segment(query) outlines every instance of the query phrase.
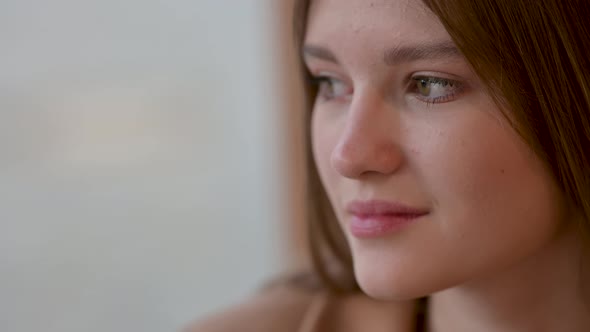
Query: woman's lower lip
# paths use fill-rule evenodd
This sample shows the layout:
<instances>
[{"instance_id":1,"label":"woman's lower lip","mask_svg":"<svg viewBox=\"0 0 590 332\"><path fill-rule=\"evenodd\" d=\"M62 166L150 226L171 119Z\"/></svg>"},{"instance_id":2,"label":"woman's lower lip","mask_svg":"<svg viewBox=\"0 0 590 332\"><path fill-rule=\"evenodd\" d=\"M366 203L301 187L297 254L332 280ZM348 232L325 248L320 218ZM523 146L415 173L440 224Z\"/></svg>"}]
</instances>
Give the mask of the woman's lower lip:
<instances>
[{"instance_id":1,"label":"woman's lower lip","mask_svg":"<svg viewBox=\"0 0 590 332\"><path fill-rule=\"evenodd\" d=\"M410 224L418 220L422 215L407 215L400 214L396 215L388 215L352 216L349 226L351 234L356 237L361 238L371 238L380 237L400 230Z\"/></svg>"}]
</instances>

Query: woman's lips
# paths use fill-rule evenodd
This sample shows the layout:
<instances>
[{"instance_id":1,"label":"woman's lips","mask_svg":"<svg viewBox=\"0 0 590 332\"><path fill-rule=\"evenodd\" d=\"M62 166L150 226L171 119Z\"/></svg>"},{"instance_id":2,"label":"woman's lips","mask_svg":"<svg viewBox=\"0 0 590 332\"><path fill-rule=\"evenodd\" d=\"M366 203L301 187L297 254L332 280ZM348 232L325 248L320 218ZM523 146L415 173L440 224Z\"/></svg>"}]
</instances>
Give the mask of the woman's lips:
<instances>
[{"instance_id":1,"label":"woman's lips","mask_svg":"<svg viewBox=\"0 0 590 332\"><path fill-rule=\"evenodd\" d=\"M351 220L349 226L350 231L355 237L364 238L379 237L401 229L421 217L429 213L428 209L415 208L401 203L378 200L373 200L369 201L354 201L347 205L346 210L351 216Z\"/></svg>"}]
</instances>

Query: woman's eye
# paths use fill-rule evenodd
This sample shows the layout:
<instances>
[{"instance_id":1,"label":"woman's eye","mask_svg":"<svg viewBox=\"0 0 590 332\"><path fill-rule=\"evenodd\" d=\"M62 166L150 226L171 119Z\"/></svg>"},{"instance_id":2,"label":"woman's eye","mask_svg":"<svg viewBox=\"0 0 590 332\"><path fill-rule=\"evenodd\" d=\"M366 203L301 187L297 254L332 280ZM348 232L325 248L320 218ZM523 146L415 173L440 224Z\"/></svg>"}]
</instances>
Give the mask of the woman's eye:
<instances>
[{"instance_id":1,"label":"woman's eye","mask_svg":"<svg viewBox=\"0 0 590 332\"><path fill-rule=\"evenodd\" d=\"M442 103L452 101L461 91L463 87L461 83L457 81L449 79L434 77L419 76L412 78L415 84L413 92L416 94L416 98L430 104L435 103Z\"/></svg>"},{"instance_id":2,"label":"woman's eye","mask_svg":"<svg viewBox=\"0 0 590 332\"><path fill-rule=\"evenodd\" d=\"M317 85L318 89L318 97L320 97L324 100L328 100L340 98L345 97L351 94L352 90L347 84L340 80L332 77L324 76L318 76L312 78L313 83Z\"/></svg>"}]
</instances>

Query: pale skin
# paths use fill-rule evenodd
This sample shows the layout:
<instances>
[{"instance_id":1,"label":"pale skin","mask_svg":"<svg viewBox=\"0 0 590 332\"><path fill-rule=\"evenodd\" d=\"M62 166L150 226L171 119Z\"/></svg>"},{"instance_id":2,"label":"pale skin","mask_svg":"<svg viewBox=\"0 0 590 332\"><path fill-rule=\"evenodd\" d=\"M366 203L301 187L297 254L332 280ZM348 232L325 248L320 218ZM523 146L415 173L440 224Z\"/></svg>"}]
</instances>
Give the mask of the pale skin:
<instances>
[{"instance_id":1,"label":"pale skin","mask_svg":"<svg viewBox=\"0 0 590 332\"><path fill-rule=\"evenodd\" d=\"M587 289L590 282L584 261L589 259L575 224L577 215L543 163L513 129L468 63L455 48L450 37L436 17L417 0L368 1L364 0L313 0L310 8L303 52L306 65L312 75L320 78L320 91L312 115L312 145L320 176L352 251L356 277L363 291L373 298L400 301L430 295L428 329L435 332L538 331L590 331L589 299ZM349 232L350 217L345 208L350 201L375 199L393 201L427 210L428 214L398 231L376 238L357 238Z\"/></svg>"}]
</instances>

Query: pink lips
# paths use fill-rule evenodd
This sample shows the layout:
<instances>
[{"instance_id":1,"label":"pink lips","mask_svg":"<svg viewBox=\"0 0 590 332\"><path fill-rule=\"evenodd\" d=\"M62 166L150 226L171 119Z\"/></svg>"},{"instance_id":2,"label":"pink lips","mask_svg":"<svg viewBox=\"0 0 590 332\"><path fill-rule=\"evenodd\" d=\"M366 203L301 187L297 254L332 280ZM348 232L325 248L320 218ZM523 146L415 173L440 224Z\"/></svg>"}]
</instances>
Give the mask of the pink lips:
<instances>
[{"instance_id":1,"label":"pink lips","mask_svg":"<svg viewBox=\"0 0 590 332\"><path fill-rule=\"evenodd\" d=\"M356 237L363 238L380 237L400 229L421 217L428 214L429 210L416 208L398 203L379 200L372 200L370 201L354 201L347 205L346 209L352 216L349 226L351 233Z\"/></svg>"}]
</instances>

